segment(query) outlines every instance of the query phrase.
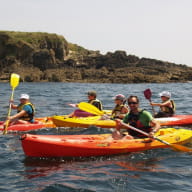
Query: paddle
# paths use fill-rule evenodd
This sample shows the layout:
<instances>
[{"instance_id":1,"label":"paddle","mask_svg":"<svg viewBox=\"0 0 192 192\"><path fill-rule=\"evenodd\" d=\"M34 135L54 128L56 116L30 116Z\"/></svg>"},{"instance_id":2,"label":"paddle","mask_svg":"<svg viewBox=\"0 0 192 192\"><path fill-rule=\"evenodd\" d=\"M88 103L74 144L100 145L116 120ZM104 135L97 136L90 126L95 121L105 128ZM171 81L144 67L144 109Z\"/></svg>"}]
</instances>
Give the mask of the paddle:
<instances>
[{"instance_id":1,"label":"paddle","mask_svg":"<svg viewBox=\"0 0 192 192\"><path fill-rule=\"evenodd\" d=\"M144 95L147 100L149 100L150 103L151 101L151 99L152 93L150 89L146 89L144 92ZM153 115L155 115L155 111L153 105L152 107Z\"/></svg>"},{"instance_id":2,"label":"paddle","mask_svg":"<svg viewBox=\"0 0 192 192\"><path fill-rule=\"evenodd\" d=\"M20 76L14 73L12 73L11 76L10 80L10 84L12 88L12 92L10 97L10 101L14 100L13 99L14 95L14 91L17 86L18 86L19 82ZM6 120L4 129L3 134L7 134L7 129L9 124L9 120ZM8 112L7 119L10 115L11 111L11 102L10 102Z\"/></svg>"},{"instance_id":3,"label":"paddle","mask_svg":"<svg viewBox=\"0 0 192 192\"><path fill-rule=\"evenodd\" d=\"M154 136L153 138L158 141L163 143L176 150L186 152L192 152L192 149L189 148L182 145L168 143L168 142L163 140L159 138ZM145 132L130 125L126 124L122 122L120 123L125 127L129 128L142 134L148 137L149 137L149 134Z\"/></svg>"},{"instance_id":4,"label":"paddle","mask_svg":"<svg viewBox=\"0 0 192 192\"><path fill-rule=\"evenodd\" d=\"M78 104L78 108L79 108L84 111L97 115L101 116L104 115L104 112L99 110L98 108L91 104L86 102L82 102Z\"/></svg>"}]
</instances>

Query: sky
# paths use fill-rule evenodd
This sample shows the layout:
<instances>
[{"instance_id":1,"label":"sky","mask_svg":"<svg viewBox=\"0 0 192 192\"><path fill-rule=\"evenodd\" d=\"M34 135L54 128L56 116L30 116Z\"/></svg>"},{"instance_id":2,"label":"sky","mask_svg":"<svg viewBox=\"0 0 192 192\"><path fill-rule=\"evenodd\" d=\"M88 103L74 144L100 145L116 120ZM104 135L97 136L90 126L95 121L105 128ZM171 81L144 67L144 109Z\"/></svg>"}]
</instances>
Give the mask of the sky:
<instances>
[{"instance_id":1,"label":"sky","mask_svg":"<svg viewBox=\"0 0 192 192\"><path fill-rule=\"evenodd\" d=\"M127 55L135 55L140 58L144 57L181 64L192 66L192 0L0 0L1 9L0 14L0 30L13 31L36 32L42 32L55 33L59 35L63 35L68 42L77 44L87 49L94 50L98 50L103 54L119 50L126 51Z\"/></svg>"}]
</instances>

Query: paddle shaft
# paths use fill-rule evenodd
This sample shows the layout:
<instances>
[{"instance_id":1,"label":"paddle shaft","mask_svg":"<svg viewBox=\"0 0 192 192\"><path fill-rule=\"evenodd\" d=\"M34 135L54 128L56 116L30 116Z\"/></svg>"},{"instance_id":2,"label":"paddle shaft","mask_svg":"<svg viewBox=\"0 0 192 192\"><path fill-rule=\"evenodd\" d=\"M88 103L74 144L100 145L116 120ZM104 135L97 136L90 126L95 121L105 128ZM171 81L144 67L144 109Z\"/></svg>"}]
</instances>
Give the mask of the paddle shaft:
<instances>
[{"instance_id":1,"label":"paddle shaft","mask_svg":"<svg viewBox=\"0 0 192 192\"><path fill-rule=\"evenodd\" d=\"M3 133L4 134L8 133L7 132L7 130L9 123L10 120L6 120L5 125L5 127ZM10 101L9 106L7 118L9 118L11 113L11 108L12 104ZM14 92L15 88L13 88L12 91L10 99L11 102L13 100Z\"/></svg>"},{"instance_id":2,"label":"paddle shaft","mask_svg":"<svg viewBox=\"0 0 192 192\"><path fill-rule=\"evenodd\" d=\"M155 112L153 104L152 106L151 104L153 115L155 115ZM149 102L151 103L152 102L150 97Z\"/></svg>"},{"instance_id":3,"label":"paddle shaft","mask_svg":"<svg viewBox=\"0 0 192 192\"><path fill-rule=\"evenodd\" d=\"M121 122L122 125L133 130L138 132L148 137L149 137L149 134L143 131L132 126ZM167 145L171 146L171 144L167 142L156 137L153 137L154 139L159 141Z\"/></svg>"},{"instance_id":4,"label":"paddle shaft","mask_svg":"<svg viewBox=\"0 0 192 192\"><path fill-rule=\"evenodd\" d=\"M148 137L149 137L149 134L143 131L132 126L125 123L121 122L122 125L133 130L138 132Z\"/></svg>"},{"instance_id":5,"label":"paddle shaft","mask_svg":"<svg viewBox=\"0 0 192 192\"><path fill-rule=\"evenodd\" d=\"M9 106L9 108L7 117L9 117L11 113L11 108L12 104L10 101ZM13 88L12 91L11 95L10 100L11 101L13 100L14 92L15 88Z\"/></svg>"}]
</instances>

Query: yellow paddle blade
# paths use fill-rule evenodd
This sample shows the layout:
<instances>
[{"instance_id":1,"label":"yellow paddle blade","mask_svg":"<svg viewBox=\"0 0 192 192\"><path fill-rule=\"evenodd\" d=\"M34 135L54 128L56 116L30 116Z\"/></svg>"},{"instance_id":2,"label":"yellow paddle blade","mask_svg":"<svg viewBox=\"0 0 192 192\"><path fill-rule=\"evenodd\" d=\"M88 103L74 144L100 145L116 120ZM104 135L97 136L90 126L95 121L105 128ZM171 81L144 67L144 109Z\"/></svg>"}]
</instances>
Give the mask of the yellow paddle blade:
<instances>
[{"instance_id":1,"label":"yellow paddle blade","mask_svg":"<svg viewBox=\"0 0 192 192\"><path fill-rule=\"evenodd\" d=\"M154 139L159 141L165 144L166 145L167 145L173 149L177 151L188 152L192 152L192 149L185 146L179 144L175 144L169 143L168 142L157 137L154 137Z\"/></svg>"},{"instance_id":2,"label":"yellow paddle blade","mask_svg":"<svg viewBox=\"0 0 192 192\"><path fill-rule=\"evenodd\" d=\"M157 137L155 137L153 138L169 146L175 150L178 151L188 152L192 152L192 149L189 148L182 145L177 144L173 144L169 143L168 142Z\"/></svg>"},{"instance_id":3,"label":"yellow paddle blade","mask_svg":"<svg viewBox=\"0 0 192 192\"><path fill-rule=\"evenodd\" d=\"M82 110L93 114L98 115L100 116L104 114L104 112L99 110L98 108L93 105L89 103L83 102L82 102L78 104L78 107Z\"/></svg>"},{"instance_id":4,"label":"yellow paddle blade","mask_svg":"<svg viewBox=\"0 0 192 192\"><path fill-rule=\"evenodd\" d=\"M10 84L13 89L17 87L19 83L20 76L18 74L12 73L11 76L10 80Z\"/></svg>"},{"instance_id":5,"label":"yellow paddle blade","mask_svg":"<svg viewBox=\"0 0 192 192\"><path fill-rule=\"evenodd\" d=\"M192 149L184 146L182 145L175 144L171 144L171 147L178 151L188 152L192 152Z\"/></svg>"}]
</instances>

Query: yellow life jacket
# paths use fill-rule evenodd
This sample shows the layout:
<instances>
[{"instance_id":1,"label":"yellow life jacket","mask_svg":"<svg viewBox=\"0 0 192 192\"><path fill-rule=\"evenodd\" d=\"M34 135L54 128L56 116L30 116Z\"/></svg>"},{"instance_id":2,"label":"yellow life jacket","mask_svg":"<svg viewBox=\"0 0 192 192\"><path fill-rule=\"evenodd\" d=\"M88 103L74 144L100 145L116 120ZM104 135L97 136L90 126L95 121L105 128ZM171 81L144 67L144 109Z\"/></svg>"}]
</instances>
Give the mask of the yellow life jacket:
<instances>
[{"instance_id":1,"label":"yellow life jacket","mask_svg":"<svg viewBox=\"0 0 192 192\"><path fill-rule=\"evenodd\" d=\"M121 111L124 106L124 104L120 104L119 106L118 103L112 111L112 113L111 117L114 118L117 116L119 116L121 113Z\"/></svg>"},{"instance_id":2,"label":"yellow life jacket","mask_svg":"<svg viewBox=\"0 0 192 192\"><path fill-rule=\"evenodd\" d=\"M104 109L103 108L102 103L97 99L92 99L94 100L90 100L87 102L93 105L99 109L100 110Z\"/></svg>"},{"instance_id":3,"label":"yellow life jacket","mask_svg":"<svg viewBox=\"0 0 192 192\"><path fill-rule=\"evenodd\" d=\"M29 114L27 113L23 116L19 118L19 119L27 121L31 121L33 119L35 112L35 108L33 104L29 102L25 104L19 104L17 108L17 111L18 113L23 110L24 106L29 105L32 109L32 114Z\"/></svg>"}]
</instances>

